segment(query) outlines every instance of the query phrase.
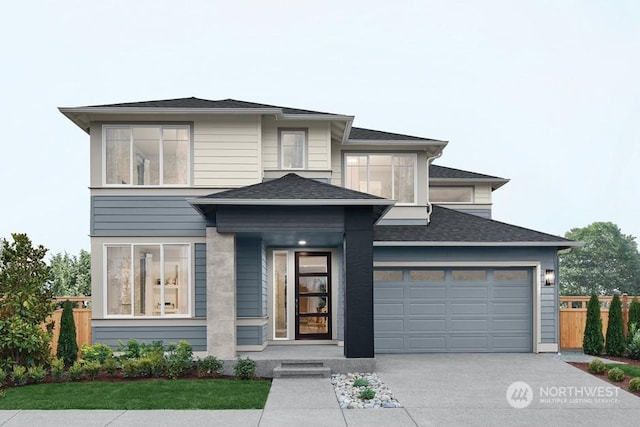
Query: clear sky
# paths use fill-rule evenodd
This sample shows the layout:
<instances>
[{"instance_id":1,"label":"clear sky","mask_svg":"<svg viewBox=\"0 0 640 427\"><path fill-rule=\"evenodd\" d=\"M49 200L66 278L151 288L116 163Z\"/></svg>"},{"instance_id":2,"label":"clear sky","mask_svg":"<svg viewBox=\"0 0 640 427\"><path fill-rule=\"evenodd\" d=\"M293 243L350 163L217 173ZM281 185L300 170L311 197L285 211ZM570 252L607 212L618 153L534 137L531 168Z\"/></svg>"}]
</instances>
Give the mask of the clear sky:
<instances>
[{"instance_id":1,"label":"clear sky","mask_svg":"<svg viewBox=\"0 0 640 427\"><path fill-rule=\"evenodd\" d=\"M0 142L0 237L8 238L11 232L27 232L33 240L56 252L89 249L89 173L88 136L56 110L63 107L196 96L208 99L228 98L353 115L357 126L451 141L438 164L509 178L511 182L494 193L494 219L559 235L598 220L616 222L624 233L640 237L640 4L637 0L441 1L310 1L294 0L246 1L23 0L4 3L1 27L0 108L5 137Z\"/></svg>"}]
</instances>

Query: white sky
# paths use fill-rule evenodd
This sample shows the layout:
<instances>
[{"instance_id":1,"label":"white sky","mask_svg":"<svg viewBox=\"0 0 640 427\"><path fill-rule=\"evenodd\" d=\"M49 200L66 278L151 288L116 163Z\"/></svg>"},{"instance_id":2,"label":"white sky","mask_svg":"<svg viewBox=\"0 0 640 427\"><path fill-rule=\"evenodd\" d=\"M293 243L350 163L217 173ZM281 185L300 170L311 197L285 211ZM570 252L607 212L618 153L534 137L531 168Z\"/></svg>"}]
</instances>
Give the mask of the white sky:
<instances>
[{"instance_id":1,"label":"white sky","mask_svg":"<svg viewBox=\"0 0 640 427\"><path fill-rule=\"evenodd\" d=\"M266 1L151 1L21 0L3 4L1 35L0 108L5 137L0 143L0 237L8 238L11 232L27 232L33 240L54 252L89 249L89 173L88 136L57 111L58 106L77 106L195 96L208 99L229 98L352 115L357 126L451 141L437 164L510 178L511 182L494 193L494 219L556 234L597 221L616 222L625 234L640 236L640 193L638 175L640 158L640 4L637 0L463 1L327 1L276 0Z\"/></svg>"}]
</instances>

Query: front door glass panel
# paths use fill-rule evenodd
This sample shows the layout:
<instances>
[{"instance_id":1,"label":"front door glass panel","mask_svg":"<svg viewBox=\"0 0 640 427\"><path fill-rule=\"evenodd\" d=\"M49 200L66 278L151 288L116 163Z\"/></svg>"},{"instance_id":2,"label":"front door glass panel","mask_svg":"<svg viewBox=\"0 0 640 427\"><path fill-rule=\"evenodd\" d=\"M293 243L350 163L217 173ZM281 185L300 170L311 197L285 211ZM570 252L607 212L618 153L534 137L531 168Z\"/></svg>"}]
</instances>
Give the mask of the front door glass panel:
<instances>
[{"instance_id":1,"label":"front door glass panel","mask_svg":"<svg viewBox=\"0 0 640 427\"><path fill-rule=\"evenodd\" d=\"M331 285L331 276L330 253L324 252L298 252L295 257L296 283L296 339L331 339L331 303L330 299Z\"/></svg>"}]
</instances>

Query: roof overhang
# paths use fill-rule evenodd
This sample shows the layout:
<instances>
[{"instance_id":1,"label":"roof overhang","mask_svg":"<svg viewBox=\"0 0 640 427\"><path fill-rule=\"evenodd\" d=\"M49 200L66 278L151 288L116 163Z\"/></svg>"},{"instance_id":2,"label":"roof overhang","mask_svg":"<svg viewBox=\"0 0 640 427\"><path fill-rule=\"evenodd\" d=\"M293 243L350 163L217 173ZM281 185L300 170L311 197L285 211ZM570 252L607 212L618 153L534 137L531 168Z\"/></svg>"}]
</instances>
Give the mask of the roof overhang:
<instances>
[{"instance_id":1,"label":"roof overhang","mask_svg":"<svg viewBox=\"0 0 640 427\"><path fill-rule=\"evenodd\" d=\"M475 184L491 184L492 191L494 191L506 184L511 180L507 179L475 178L436 178L430 177L429 181L433 183L448 184L454 185Z\"/></svg>"},{"instance_id":2,"label":"roof overhang","mask_svg":"<svg viewBox=\"0 0 640 427\"><path fill-rule=\"evenodd\" d=\"M400 246L423 247L548 247L565 248L580 247L584 246L584 242L560 241L537 241L493 242L475 242L453 241L374 241L373 246L384 246L395 247Z\"/></svg>"}]
</instances>

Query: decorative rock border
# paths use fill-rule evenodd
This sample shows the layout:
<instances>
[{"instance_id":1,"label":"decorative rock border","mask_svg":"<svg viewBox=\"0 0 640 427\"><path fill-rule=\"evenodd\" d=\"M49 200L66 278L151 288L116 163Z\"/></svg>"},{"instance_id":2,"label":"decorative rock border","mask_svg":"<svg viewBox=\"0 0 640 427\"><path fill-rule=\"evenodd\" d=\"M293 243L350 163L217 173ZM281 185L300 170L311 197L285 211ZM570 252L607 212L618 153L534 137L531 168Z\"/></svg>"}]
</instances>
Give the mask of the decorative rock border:
<instances>
[{"instance_id":1,"label":"decorative rock border","mask_svg":"<svg viewBox=\"0 0 640 427\"><path fill-rule=\"evenodd\" d=\"M397 408L402 407L393 394L386 386L376 373L349 373L347 374L334 374L331 378L331 382L334 388L339 404L342 409L390 408ZM364 400L360 398L361 392L367 388L376 393L372 399ZM364 380L370 385L366 386L357 386L353 383L358 379Z\"/></svg>"}]
</instances>

